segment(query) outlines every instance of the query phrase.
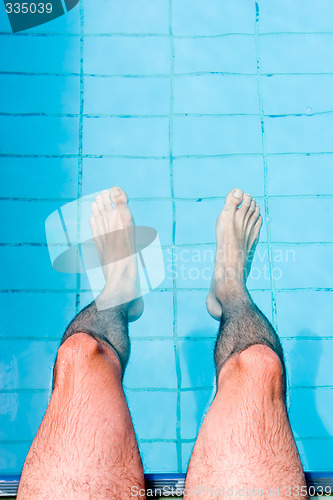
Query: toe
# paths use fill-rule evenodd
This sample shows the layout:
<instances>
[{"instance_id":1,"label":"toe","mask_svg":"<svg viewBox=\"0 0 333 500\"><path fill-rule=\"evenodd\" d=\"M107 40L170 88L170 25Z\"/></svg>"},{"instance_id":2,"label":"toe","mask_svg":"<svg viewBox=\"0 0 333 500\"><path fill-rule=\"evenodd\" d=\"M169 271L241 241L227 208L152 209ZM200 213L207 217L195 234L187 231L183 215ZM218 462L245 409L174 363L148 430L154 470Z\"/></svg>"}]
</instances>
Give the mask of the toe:
<instances>
[{"instance_id":1,"label":"toe","mask_svg":"<svg viewBox=\"0 0 333 500\"><path fill-rule=\"evenodd\" d=\"M252 200L246 214L245 220L246 224L248 224L254 213L256 208L256 203L254 199L252 199Z\"/></svg>"},{"instance_id":2,"label":"toe","mask_svg":"<svg viewBox=\"0 0 333 500\"><path fill-rule=\"evenodd\" d=\"M245 216L245 221L246 231L249 235L249 233L257 220L259 215L260 210L259 206L256 202L255 200L252 200L249 208Z\"/></svg>"},{"instance_id":3,"label":"toe","mask_svg":"<svg viewBox=\"0 0 333 500\"><path fill-rule=\"evenodd\" d=\"M101 215L96 202L93 202L91 207L92 209L93 216L94 216L96 220L101 217Z\"/></svg>"},{"instance_id":4,"label":"toe","mask_svg":"<svg viewBox=\"0 0 333 500\"><path fill-rule=\"evenodd\" d=\"M114 204L121 216L124 225L130 225L134 224L133 218L130 210L128 204L128 199L127 195L125 191L118 187L112 187L111 190L111 197Z\"/></svg>"},{"instance_id":5,"label":"toe","mask_svg":"<svg viewBox=\"0 0 333 500\"><path fill-rule=\"evenodd\" d=\"M101 215L105 212L103 200L101 195L97 195L96 200L97 207Z\"/></svg>"},{"instance_id":6,"label":"toe","mask_svg":"<svg viewBox=\"0 0 333 500\"><path fill-rule=\"evenodd\" d=\"M128 200L127 195L121 188L116 186L111 188L111 198L115 206L123 205L127 205Z\"/></svg>"},{"instance_id":7,"label":"toe","mask_svg":"<svg viewBox=\"0 0 333 500\"><path fill-rule=\"evenodd\" d=\"M96 202L94 202L91 207L92 211L92 215L89 221L94 235L101 234L104 232L104 226L103 219L100 212Z\"/></svg>"},{"instance_id":8,"label":"toe","mask_svg":"<svg viewBox=\"0 0 333 500\"><path fill-rule=\"evenodd\" d=\"M240 210L244 215L247 213L251 206L252 202L252 197L250 194L246 193L245 193L243 197L243 202L240 208Z\"/></svg>"},{"instance_id":9,"label":"toe","mask_svg":"<svg viewBox=\"0 0 333 500\"><path fill-rule=\"evenodd\" d=\"M263 221L262 217L260 214L257 220L251 230L249 240L249 244L248 248L251 249L252 249L252 247L258 243L259 239L260 231Z\"/></svg>"},{"instance_id":10,"label":"toe","mask_svg":"<svg viewBox=\"0 0 333 500\"><path fill-rule=\"evenodd\" d=\"M98 226L96 220L94 216L91 216L89 220L89 221L91 228L92 229L94 234L97 232L98 228Z\"/></svg>"},{"instance_id":11,"label":"toe","mask_svg":"<svg viewBox=\"0 0 333 500\"><path fill-rule=\"evenodd\" d=\"M234 210L241 204L243 197L243 192L241 189L237 188L227 194L225 202L225 208L229 209L230 208Z\"/></svg>"},{"instance_id":12,"label":"toe","mask_svg":"<svg viewBox=\"0 0 333 500\"><path fill-rule=\"evenodd\" d=\"M111 212L113 209L113 207L111 203L110 192L109 190L104 190L101 195L104 207L104 208L107 212Z\"/></svg>"}]
</instances>

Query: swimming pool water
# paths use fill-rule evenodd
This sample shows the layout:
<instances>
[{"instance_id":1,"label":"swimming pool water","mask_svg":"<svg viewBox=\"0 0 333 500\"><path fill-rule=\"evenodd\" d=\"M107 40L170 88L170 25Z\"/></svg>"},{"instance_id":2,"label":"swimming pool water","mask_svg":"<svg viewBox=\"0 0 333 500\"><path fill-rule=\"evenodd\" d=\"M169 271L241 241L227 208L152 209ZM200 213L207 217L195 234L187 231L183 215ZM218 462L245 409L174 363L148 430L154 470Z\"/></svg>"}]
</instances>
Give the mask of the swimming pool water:
<instances>
[{"instance_id":1,"label":"swimming pool water","mask_svg":"<svg viewBox=\"0 0 333 500\"><path fill-rule=\"evenodd\" d=\"M333 5L330 0L256 1L238 0L81 0L79 5L63 17L23 33L11 34L3 4L0 8L0 90L0 190L0 271L0 473L18 474L47 405L53 364L59 342L67 323L92 297L86 276L59 274L51 268L43 224L50 213L69 201L118 184L128 192L136 223L157 228L165 256L166 277L163 283L145 298L146 309L142 318L131 326L132 355L124 381L146 472L186 471L187 464L214 381L212 350L218 325L204 310L212 266L215 220L228 190L238 186L256 196L266 220L249 284L254 299L275 326L285 349L289 379L290 417L305 470L333 470L333 374L332 257L333 181L332 168L333 142Z\"/></svg>"}]
</instances>

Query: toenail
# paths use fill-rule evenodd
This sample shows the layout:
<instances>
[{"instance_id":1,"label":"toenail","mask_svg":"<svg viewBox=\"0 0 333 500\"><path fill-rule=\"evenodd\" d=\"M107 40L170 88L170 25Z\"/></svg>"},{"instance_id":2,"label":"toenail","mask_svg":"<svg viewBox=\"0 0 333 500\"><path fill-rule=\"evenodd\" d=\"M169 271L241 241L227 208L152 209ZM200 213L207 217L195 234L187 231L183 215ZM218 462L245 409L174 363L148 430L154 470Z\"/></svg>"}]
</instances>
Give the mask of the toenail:
<instances>
[{"instance_id":1,"label":"toenail","mask_svg":"<svg viewBox=\"0 0 333 500\"><path fill-rule=\"evenodd\" d=\"M113 187L112 190L113 190L113 194L115 195L119 195L121 192L120 188L116 187Z\"/></svg>"},{"instance_id":2,"label":"toenail","mask_svg":"<svg viewBox=\"0 0 333 500\"><path fill-rule=\"evenodd\" d=\"M236 188L237 189L234 189L233 193L233 197L240 199L242 199L242 191L240 189Z\"/></svg>"}]
</instances>

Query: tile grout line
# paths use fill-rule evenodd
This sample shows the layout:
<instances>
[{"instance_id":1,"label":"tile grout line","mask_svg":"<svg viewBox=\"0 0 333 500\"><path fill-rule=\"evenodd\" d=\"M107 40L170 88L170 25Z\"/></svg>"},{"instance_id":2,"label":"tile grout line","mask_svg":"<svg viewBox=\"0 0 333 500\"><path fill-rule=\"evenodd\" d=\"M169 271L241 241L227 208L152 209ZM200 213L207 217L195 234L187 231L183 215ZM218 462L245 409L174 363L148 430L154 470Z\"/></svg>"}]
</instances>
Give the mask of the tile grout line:
<instances>
[{"instance_id":1,"label":"tile grout line","mask_svg":"<svg viewBox=\"0 0 333 500\"><path fill-rule=\"evenodd\" d=\"M79 121L79 138L78 161L78 174L77 197L78 200L77 205L77 242L80 243L81 223L81 206L80 199L82 195L82 181L83 159L83 146L82 142L83 138L83 125L84 103L84 68L83 64L84 32L84 17L83 0L81 0L79 4L80 22L80 98ZM77 254L77 264L76 287L75 303L76 311L76 315L80 309L81 273L80 275L81 262L79 252Z\"/></svg>"},{"instance_id":2,"label":"tile grout line","mask_svg":"<svg viewBox=\"0 0 333 500\"><path fill-rule=\"evenodd\" d=\"M259 34L259 19L260 17L259 4L257 0L255 0L255 9L256 13L255 26L255 41L257 65L257 79L260 114L261 128L262 132L261 136L262 140L262 154L264 170L264 194L265 214L265 218L267 233L267 240L270 274L271 291L272 319L274 329L277 330L276 292L272 266L273 266L272 252L271 231L269 208L268 185L268 179L267 152L265 133L264 112L262 91L261 84L261 64Z\"/></svg>"},{"instance_id":3,"label":"tile grout line","mask_svg":"<svg viewBox=\"0 0 333 500\"><path fill-rule=\"evenodd\" d=\"M174 60L175 56L172 19L173 9L173 0L169 0L168 12L169 18L169 30L170 52L170 93L169 116L169 153L170 175L170 185L172 204L172 267L174 272L175 259L174 261L175 253L174 247L175 245L176 218L176 212L174 192L173 151L173 127L174 105ZM176 444L177 458L177 471L182 473L182 454L181 431L181 369L179 353L179 347L177 327L177 290L175 276L173 272L172 282L173 298L173 337L175 356L175 360L177 380L177 396L176 419L176 436L177 440Z\"/></svg>"},{"instance_id":4,"label":"tile grout line","mask_svg":"<svg viewBox=\"0 0 333 500\"><path fill-rule=\"evenodd\" d=\"M159 78L167 79L170 77L169 73L144 73L140 74L126 73L112 73L108 74L92 73L84 73L84 76L94 78L134 78L132 79ZM181 73L174 73L174 78L207 76L225 76L256 77L258 73L248 73L220 71L197 70L196 71ZM77 77L81 74L77 72L68 72L50 71L46 73L45 72L27 71L20 71L2 70L0 75L9 76L34 76L73 77ZM265 77L282 76L298 76L302 77L307 76L333 76L333 72L298 72L294 73L290 72L261 72L261 76Z\"/></svg>"},{"instance_id":5,"label":"tile grout line","mask_svg":"<svg viewBox=\"0 0 333 500\"><path fill-rule=\"evenodd\" d=\"M210 113L188 112L181 112L173 113L173 117L192 118L213 118L246 117L263 117L276 119L285 118L310 118L316 116L330 115L333 114L333 110L327 110L319 112L271 114L259 113ZM82 118L83 117L89 119L144 119L151 120L168 118L170 114L147 114L111 113L113 112L104 114L98 113L82 113ZM81 118L81 113L69 113L29 112L4 112L0 111L0 117L9 118Z\"/></svg>"},{"instance_id":6,"label":"tile grout line","mask_svg":"<svg viewBox=\"0 0 333 500\"><path fill-rule=\"evenodd\" d=\"M237 157L262 157L262 153L253 153L245 152L243 153L205 154L193 154L173 155L173 160L192 159L211 159ZM93 159L133 159L156 160L162 160L169 159L169 155L160 156L154 155L136 155L114 154L82 154L82 158ZM34 153L0 153L0 158L22 158L27 159L36 158L34 159L43 158L65 158L63 159L79 158L79 154L46 154L42 153L40 154ZM296 152L276 153L267 153L265 157L294 156L329 156L333 155L333 151L311 152L307 153L300 151Z\"/></svg>"},{"instance_id":7,"label":"tile grout line","mask_svg":"<svg viewBox=\"0 0 333 500\"><path fill-rule=\"evenodd\" d=\"M50 198L34 197L4 196L0 196L0 202L13 202L36 203L46 203L73 202L77 198L69 197L54 197ZM320 194L280 194L270 195L271 199L299 200L300 199L329 199L333 197L333 193L322 193ZM202 202L213 202L223 200L223 196L217 195L210 195L208 196L201 196L198 200L198 197L180 196L173 196L175 201L186 203L197 203L199 199ZM142 196L138 197L132 196L131 200L135 202L168 202L172 201L172 196L148 196L144 197ZM91 203L95 198L86 196L84 202ZM256 199L264 200L264 195L257 195ZM289 242L293 244L304 243L310 243L312 242ZM274 243L288 243L288 242L274 241ZM313 241L312 243L325 243L318 241ZM1 246L4 242L0 242ZM215 243L213 240L211 244Z\"/></svg>"},{"instance_id":8,"label":"tile grout line","mask_svg":"<svg viewBox=\"0 0 333 500\"><path fill-rule=\"evenodd\" d=\"M169 33L148 32L144 33L136 32L99 32L83 33L83 38L110 38L114 37L123 38L169 38ZM190 34L184 35L173 35L173 39L213 39L231 37L247 37L252 38L256 35L252 33L238 32L228 32L230 33L225 33L201 35ZM279 36L324 36L322 35L333 36L333 31L278 31L274 32L257 33L259 37ZM81 37L81 33L57 32L20 32L14 34L15 38L53 37L67 37L71 38L76 37ZM0 31L0 37L13 37L13 32ZM63 5L65 0L60 0Z\"/></svg>"}]
</instances>

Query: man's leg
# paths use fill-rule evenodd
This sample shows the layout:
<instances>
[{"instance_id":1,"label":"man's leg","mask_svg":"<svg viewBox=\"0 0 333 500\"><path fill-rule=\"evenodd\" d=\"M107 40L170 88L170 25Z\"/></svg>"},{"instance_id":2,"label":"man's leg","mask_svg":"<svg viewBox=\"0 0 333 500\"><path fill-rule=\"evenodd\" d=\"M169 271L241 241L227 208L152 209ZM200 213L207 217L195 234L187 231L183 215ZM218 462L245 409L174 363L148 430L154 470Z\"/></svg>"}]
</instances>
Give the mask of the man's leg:
<instances>
[{"instance_id":1,"label":"man's leg","mask_svg":"<svg viewBox=\"0 0 333 500\"><path fill-rule=\"evenodd\" d=\"M214 498L218 496L260 496L270 498L275 495L281 497L306 495L305 480L300 460L289 422L285 403L286 387L285 369L282 347L272 326L251 300L245 284L262 222L258 206L250 195L245 195L239 190L235 190L227 196L225 205L217 221L217 250L214 274L207 304L209 313L221 322L215 349L215 358L217 378L217 393L203 423L190 461L186 483L186 493L189 498L199 492L200 498Z\"/></svg>"},{"instance_id":2,"label":"man's leg","mask_svg":"<svg viewBox=\"0 0 333 500\"><path fill-rule=\"evenodd\" d=\"M106 285L100 297L78 315L68 327L58 352L54 370L53 391L46 413L26 459L19 488L18 499L26 500L59 499L131 499L131 487L144 488L144 475L134 430L122 386L122 378L129 356L128 319L135 320L142 312L142 301L133 300L133 287L137 280L136 258L132 251L134 246L133 220L127 204L126 194L117 187L111 190L112 204L109 191L103 192L92 206L93 214L91 222L95 241L106 278ZM113 231L118 231L116 254L133 257L119 262L116 267L107 265L112 261L110 243Z\"/></svg>"}]
</instances>

